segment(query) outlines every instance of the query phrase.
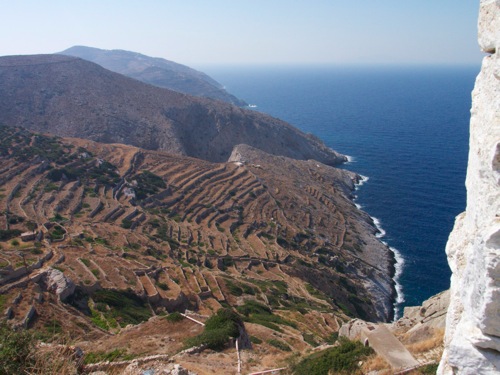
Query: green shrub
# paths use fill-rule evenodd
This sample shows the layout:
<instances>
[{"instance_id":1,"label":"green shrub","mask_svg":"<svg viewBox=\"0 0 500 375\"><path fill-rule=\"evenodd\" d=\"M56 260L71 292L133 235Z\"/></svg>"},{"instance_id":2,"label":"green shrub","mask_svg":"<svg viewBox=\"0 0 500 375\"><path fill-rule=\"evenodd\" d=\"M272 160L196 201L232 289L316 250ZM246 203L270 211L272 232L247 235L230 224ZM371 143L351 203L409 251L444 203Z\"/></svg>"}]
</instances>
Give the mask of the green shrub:
<instances>
[{"instance_id":1,"label":"green shrub","mask_svg":"<svg viewBox=\"0 0 500 375\"><path fill-rule=\"evenodd\" d=\"M178 312L174 312L170 314L169 314L165 319L170 322L172 322L174 323L182 321L185 318Z\"/></svg>"},{"instance_id":2,"label":"green shrub","mask_svg":"<svg viewBox=\"0 0 500 375\"><path fill-rule=\"evenodd\" d=\"M30 250L30 253L34 255L38 255L43 254L43 251L38 248L34 248Z\"/></svg>"},{"instance_id":3,"label":"green shrub","mask_svg":"<svg viewBox=\"0 0 500 375\"><path fill-rule=\"evenodd\" d=\"M107 361L111 362L119 360L133 359L130 355L126 355L126 349L115 349L109 352L89 352L85 354L84 363L87 364L100 362Z\"/></svg>"},{"instance_id":4,"label":"green shrub","mask_svg":"<svg viewBox=\"0 0 500 375\"><path fill-rule=\"evenodd\" d=\"M46 192L50 192L53 191L58 190L58 186L56 184L52 183L48 183L44 188L45 193Z\"/></svg>"},{"instance_id":5,"label":"green shrub","mask_svg":"<svg viewBox=\"0 0 500 375\"><path fill-rule=\"evenodd\" d=\"M283 351L290 352L291 350L290 346L284 342L276 339L271 339L267 341L267 343Z\"/></svg>"},{"instance_id":6,"label":"green shrub","mask_svg":"<svg viewBox=\"0 0 500 375\"><path fill-rule=\"evenodd\" d=\"M253 300L247 300L244 305L240 306L236 308L238 312L244 316L244 321L262 325L269 328L282 333L282 329L277 325L279 324L286 325L297 329L296 323L287 320L279 316L272 313L270 308L260 303Z\"/></svg>"},{"instance_id":7,"label":"green shrub","mask_svg":"<svg viewBox=\"0 0 500 375\"><path fill-rule=\"evenodd\" d=\"M167 284L163 282L159 282L158 281L157 286L163 290L169 290L169 288Z\"/></svg>"},{"instance_id":8,"label":"green shrub","mask_svg":"<svg viewBox=\"0 0 500 375\"><path fill-rule=\"evenodd\" d=\"M90 267L91 263L89 262L91 261L85 258L80 258L81 262L87 267Z\"/></svg>"},{"instance_id":9,"label":"green shrub","mask_svg":"<svg viewBox=\"0 0 500 375\"><path fill-rule=\"evenodd\" d=\"M259 338L255 336L251 336L249 337L251 342L251 343L256 344L261 344L263 341Z\"/></svg>"},{"instance_id":10,"label":"green shrub","mask_svg":"<svg viewBox=\"0 0 500 375\"><path fill-rule=\"evenodd\" d=\"M34 337L30 331L20 330L22 331L13 331L6 323L2 322L0 325L0 374L10 375L28 373L34 364L34 359L33 354L35 343Z\"/></svg>"},{"instance_id":11,"label":"green shrub","mask_svg":"<svg viewBox=\"0 0 500 375\"><path fill-rule=\"evenodd\" d=\"M152 315L149 308L145 302L131 291L100 290L95 292L92 296L95 303L103 303L109 306L109 310L105 314L107 320L114 319L123 327L129 324L138 324L149 319Z\"/></svg>"},{"instance_id":12,"label":"green shrub","mask_svg":"<svg viewBox=\"0 0 500 375\"><path fill-rule=\"evenodd\" d=\"M6 241L11 239L15 237L17 237L21 235L22 231L17 229L9 230L5 230L1 229L0 232L0 241Z\"/></svg>"},{"instance_id":13,"label":"green shrub","mask_svg":"<svg viewBox=\"0 0 500 375\"><path fill-rule=\"evenodd\" d=\"M53 182L57 182L61 180L63 176L68 180L75 180L85 172L82 170L75 169L64 167L66 168L57 169L53 169L47 174L47 178Z\"/></svg>"},{"instance_id":14,"label":"green shrub","mask_svg":"<svg viewBox=\"0 0 500 375\"><path fill-rule=\"evenodd\" d=\"M225 279L225 282L228 289L231 294L235 296L239 296L243 295L243 289L235 283L228 279Z\"/></svg>"},{"instance_id":15,"label":"green shrub","mask_svg":"<svg viewBox=\"0 0 500 375\"><path fill-rule=\"evenodd\" d=\"M260 303L253 300L247 300L244 305L240 306L237 307L237 311L242 314L246 316L248 316L251 314L272 314L270 308Z\"/></svg>"},{"instance_id":16,"label":"green shrub","mask_svg":"<svg viewBox=\"0 0 500 375\"><path fill-rule=\"evenodd\" d=\"M56 213L53 217L48 220L51 222L56 222L58 223L69 220L58 213ZM56 228L63 229L58 226L54 227Z\"/></svg>"},{"instance_id":17,"label":"green shrub","mask_svg":"<svg viewBox=\"0 0 500 375\"><path fill-rule=\"evenodd\" d=\"M109 328L108 322L106 320L98 311L91 309L91 316L90 320L91 320L93 324L100 328L104 330L108 330Z\"/></svg>"},{"instance_id":18,"label":"green shrub","mask_svg":"<svg viewBox=\"0 0 500 375\"><path fill-rule=\"evenodd\" d=\"M195 337L187 339L186 343L188 347L205 345L210 349L218 351L224 349L230 338L235 338L239 337L239 327L243 325L243 323L238 315L234 312L228 309L219 309L216 314L211 316L205 323L205 328L203 333Z\"/></svg>"},{"instance_id":19,"label":"green shrub","mask_svg":"<svg viewBox=\"0 0 500 375\"><path fill-rule=\"evenodd\" d=\"M165 189L166 185L165 181L160 177L149 171L145 170L140 174L134 176L133 179L137 181L137 186L135 187L135 191L137 200L142 200L146 198L151 195L155 194L161 189Z\"/></svg>"},{"instance_id":20,"label":"green shrub","mask_svg":"<svg viewBox=\"0 0 500 375\"><path fill-rule=\"evenodd\" d=\"M302 335L305 342L306 342L310 345L314 347L316 347L319 345L317 341L316 340L314 335L309 333L303 333Z\"/></svg>"},{"instance_id":21,"label":"green shrub","mask_svg":"<svg viewBox=\"0 0 500 375\"><path fill-rule=\"evenodd\" d=\"M426 365L418 369L418 373L428 375L426 374L433 375L431 374L436 374L438 366L438 363L434 363L436 364L432 364Z\"/></svg>"},{"instance_id":22,"label":"green shrub","mask_svg":"<svg viewBox=\"0 0 500 375\"><path fill-rule=\"evenodd\" d=\"M8 218L8 223L13 225L15 224L22 223L24 220L24 218L13 214L9 214L11 215Z\"/></svg>"},{"instance_id":23,"label":"green shrub","mask_svg":"<svg viewBox=\"0 0 500 375\"><path fill-rule=\"evenodd\" d=\"M95 238L94 239L95 243L100 244L105 246L109 246L109 245L108 241L104 238L97 237Z\"/></svg>"},{"instance_id":24,"label":"green shrub","mask_svg":"<svg viewBox=\"0 0 500 375\"><path fill-rule=\"evenodd\" d=\"M300 375L304 374L313 375L327 375L332 372L336 373L343 372L352 374L359 371L357 365L360 360L373 353L372 349L363 345L362 343L350 341L345 338L339 338L340 345L335 347L324 350L313 354L305 358L292 368L294 374Z\"/></svg>"},{"instance_id":25,"label":"green shrub","mask_svg":"<svg viewBox=\"0 0 500 375\"><path fill-rule=\"evenodd\" d=\"M339 335L339 333L337 332L333 332L327 337L326 342L331 345L335 344L337 342Z\"/></svg>"},{"instance_id":26,"label":"green shrub","mask_svg":"<svg viewBox=\"0 0 500 375\"><path fill-rule=\"evenodd\" d=\"M132 225L132 221L127 219L123 219L121 225L122 228L126 229L130 229Z\"/></svg>"},{"instance_id":27,"label":"green shrub","mask_svg":"<svg viewBox=\"0 0 500 375\"><path fill-rule=\"evenodd\" d=\"M273 240L275 237L273 235L263 232L262 233L261 231L260 236L265 238L269 240Z\"/></svg>"}]
</instances>

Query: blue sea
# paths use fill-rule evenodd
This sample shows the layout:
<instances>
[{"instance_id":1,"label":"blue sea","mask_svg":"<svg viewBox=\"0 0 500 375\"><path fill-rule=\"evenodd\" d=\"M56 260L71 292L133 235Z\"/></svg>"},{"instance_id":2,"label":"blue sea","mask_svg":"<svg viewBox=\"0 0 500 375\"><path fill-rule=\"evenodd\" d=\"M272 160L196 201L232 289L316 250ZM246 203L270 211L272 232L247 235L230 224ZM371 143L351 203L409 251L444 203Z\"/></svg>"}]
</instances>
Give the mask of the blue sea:
<instances>
[{"instance_id":1,"label":"blue sea","mask_svg":"<svg viewBox=\"0 0 500 375\"><path fill-rule=\"evenodd\" d=\"M418 305L430 296L449 288L450 273L445 254L445 246L456 215L465 209L465 176L467 163L471 93L480 66L456 67L207 67L202 69L224 85L228 91L254 105L254 109L285 120L305 132L317 135L330 147L352 158L344 167L369 178L358 190L356 203L377 220L382 230L382 240L403 257L398 266L401 272L398 277L399 297L396 309L398 315L404 306Z\"/></svg>"}]
</instances>

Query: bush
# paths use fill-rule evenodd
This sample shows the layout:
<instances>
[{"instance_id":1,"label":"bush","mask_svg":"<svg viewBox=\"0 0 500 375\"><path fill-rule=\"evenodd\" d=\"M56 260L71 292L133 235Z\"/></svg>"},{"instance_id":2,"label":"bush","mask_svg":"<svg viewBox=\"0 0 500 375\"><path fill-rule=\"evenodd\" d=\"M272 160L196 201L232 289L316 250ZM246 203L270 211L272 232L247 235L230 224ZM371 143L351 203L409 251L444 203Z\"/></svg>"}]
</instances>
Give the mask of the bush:
<instances>
[{"instance_id":1,"label":"bush","mask_svg":"<svg viewBox=\"0 0 500 375\"><path fill-rule=\"evenodd\" d=\"M12 229L14 230L0 230L0 241L6 241L15 237L17 237L21 235L22 231L17 229Z\"/></svg>"},{"instance_id":2,"label":"bush","mask_svg":"<svg viewBox=\"0 0 500 375\"><path fill-rule=\"evenodd\" d=\"M237 307L237 311L242 314L246 316L248 316L251 314L272 314L270 308L260 303L253 300L247 300L244 305L240 306Z\"/></svg>"},{"instance_id":3,"label":"bush","mask_svg":"<svg viewBox=\"0 0 500 375\"><path fill-rule=\"evenodd\" d=\"M250 339L251 343L256 344L261 344L263 341L259 338L255 336L250 336Z\"/></svg>"},{"instance_id":4,"label":"bush","mask_svg":"<svg viewBox=\"0 0 500 375\"><path fill-rule=\"evenodd\" d=\"M132 356L126 356L126 349L115 349L109 352L90 352L86 353L84 361L85 364L96 363L106 361L113 362L113 361L129 359Z\"/></svg>"},{"instance_id":5,"label":"bush","mask_svg":"<svg viewBox=\"0 0 500 375\"><path fill-rule=\"evenodd\" d=\"M132 225L132 221L127 219L123 219L121 225L122 228L126 229L130 229Z\"/></svg>"},{"instance_id":6,"label":"bush","mask_svg":"<svg viewBox=\"0 0 500 375\"><path fill-rule=\"evenodd\" d=\"M165 319L170 322L172 322L174 323L182 321L185 318L178 312L174 312L170 314L169 314Z\"/></svg>"},{"instance_id":7,"label":"bush","mask_svg":"<svg viewBox=\"0 0 500 375\"><path fill-rule=\"evenodd\" d=\"M255 295L255 291L252 287L245 283L238 283L231 280L227 278L225 278L225 283L230 293L235 296L240 296L244 294Z\"/></svg>"},{"instance_id":8,"label":"bush","mask_svg":"<svg viewBox=\"0 0 500 375\"><path fill-rule=\"evenodd\" d=\"M160 177L149 171L145 170L141 174L135 175L132 179L137 180L137 185L135 189L136 196L137 200L142 200L146 198L151 195L155 194L161 189L165 189L166 185L165 181Z\"/></svg>"},{"instance_id":9,"label":"bush","mask_svg":"<svg viewBox=\"0 0 500 375\"><path fill-rule=\"evenodd\" d=\"M245 321L261 325L282 333L282 329L276 324L286 325L296 329L297 327L296 323L287 320L277 315L275 315L271 312L270 308L260 303L253 300L247 300L244 305L236 307L238 312L245 316L244 319Z\"/></svg>"},{"instance_id":10,"label":"bush","mask_svg":"<svg viewBox=\"0 0 500 375\"><path fill-rule=\"evenodd\" d=\"M26 330L18 331L14 331L4 322L0 323L0 374L5 375L32 374L77 374L74 356L56 349L48 347L42 348L36 347L37 337L42 338L45 340L49 339L55 334L61 333L62 329L58 321L53 320L45 324L46 332L39 331L35 333Z\"/></svg>"},{"instance_id":11,"label":"bush","mask_svg":"<svg viewBox=\"0 0 500 375\"><path fill-rule=\"evenodd\" d=\"M0 374L16 374L29 373L30 369L34 364L34 359L32 355L34 351L35 343L33 335L27 331L14 331L5 323L0 323Z\"/></svg>"},{"instance_id":12,"label":"bush","mask_svg":"<svg viewBox=\"0 0 500 375\"><path fill-rule=\"evenodd\" d=\"M95 303L103 303L109 306L109 311L104 314L107 320L116 320L123 327L129 324L138 324L149 319L152 315L149 308L145 302L131 291L100 290L95 292L92 296Z\"/></svg>"},{"instance_id":13,"label":"bush","mask_svg":"<svg viewBox=\"0 0 500 375\"><path fill-rule=\"evenodd\" d=\"M186 344L188 347L205 345L210 349L218 351L225 348L230 338L235 338L239 337L239 327L244 324L236 313L228 309L219 309L216 314L211 316L206 322L204 332L197 336L186 340Z\"/></svg>"},{"instance_id":14,"label":"bush","mask_svg":"<svg viewBox=\"0 0 500 375\"><path fill-rule=\"evenodd\" d=\"M426 365L418 369L418 373L423 374L436 374L438 366L437 362L436 364L432 364Z\"/></svg>"},{"instance_id":15,"label":"bush","mask_svg":"<svg viewBox=\"0 0 500 375\"><path fill-rule=\"evenodd\" d=\"M229 279L226 279L225 282L228 289L231 294L235 296L241 296L243 293L243 289Z\"/></svg>"},{"instance_id":16,"label":"bush","mask_svg":"<svg viewBox=\"0 0 500 375\"><path fill-rule=\"evenodd\" d=\"M163 282L159 282L158 281L157 286L163 290L167 291L168 289L169 291L169 288L167 284Z\"/></svg>"},{"instance_id":17,"label":"bush","mask_svg":"<svg viewBox=\"0 0 500 375\"><path fill-rule=\"evenodd\" d=\"M358 362L367 356L373 353L373 350L359 342L354 342L344 338L339 338L340 345L311 355L305 358L292 368L293 374L324 375L328 375L331 371L335 373L343 372L350 373L355 373L359 370L357 366Z\"/></svg>"},{"instance_id":18,"label":"bush","mask_svg":"<svg viewBox=\"0 0 500 375\"><path fill-rule=\"evenodd\" d=\"M271 339L267 341L268 343L269 344L275 347L280 350L288 352L292 351L291 350L290 346L284 342L276 339Z\"/></svg>"},{"instance_id":19,"label":"bush","mask_svg":"<svg viewBox=\"0 0 500 375\"><path fill-rule=\"evenodd\" d=\"M310 345L314 347L316 347L319 345L317 341L316 340L314 335L309 333L303 333L302 336L305 342L306 342Z\"/></svg>"}]
</instances>

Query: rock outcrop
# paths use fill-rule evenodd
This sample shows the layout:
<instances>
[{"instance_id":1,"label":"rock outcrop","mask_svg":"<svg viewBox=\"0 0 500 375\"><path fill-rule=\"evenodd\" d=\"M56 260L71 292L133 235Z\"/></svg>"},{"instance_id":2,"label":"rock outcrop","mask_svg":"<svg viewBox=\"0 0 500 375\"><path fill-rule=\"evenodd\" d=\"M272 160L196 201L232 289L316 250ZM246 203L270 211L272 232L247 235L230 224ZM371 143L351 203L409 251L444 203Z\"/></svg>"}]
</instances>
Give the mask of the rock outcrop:
<instances>
[{"instance_id":1,"label":"rock outcrop","mask_svg":"<svg viewBox=\"0 0 500 375\"><path fill-rule=\"evenodd\" d=\"M48 289L53 291L57 295L61 301L65 300L74 293L76 287L74 283L71 279L64 275L64 273L54 268L50 268L46 273L46 282Z\"/></svg>"},{"instance_id":2,"label":"rock outcrop","mask_svg":"<svg viewBox=\"0 0 500 375\"><path fill-rule=\"evenodd\" d=\"M400 319L392 324L391 330L405 333L409 341L417 341L424 337L433 335L430 332L435 329L445 329L445 319L449 303L450 292L447 290L434 296L423 302L421 306L417 306L405 307L403 315Z\"/></svg>"},{"instance_id":3,"label":"rock outcrop","mask_svg":"<svg viewBox=\"0 0 500 375\"><path fill-rule=\"evenodd\" d=\"M490 54L484 58L481 71L477 78L472 96L473 100L471 115L470 148L466 183L467 189L467 207L465 212L458 216L446 248L448 259L452 272L450 302L446 323L445 348L438 372L440 374L500 374L500 188L500 60L498 56L498 48L500 44L500 0L481 0L480 5L479 28L479 42L482 50Z\"/></svg>"}]
</instances>

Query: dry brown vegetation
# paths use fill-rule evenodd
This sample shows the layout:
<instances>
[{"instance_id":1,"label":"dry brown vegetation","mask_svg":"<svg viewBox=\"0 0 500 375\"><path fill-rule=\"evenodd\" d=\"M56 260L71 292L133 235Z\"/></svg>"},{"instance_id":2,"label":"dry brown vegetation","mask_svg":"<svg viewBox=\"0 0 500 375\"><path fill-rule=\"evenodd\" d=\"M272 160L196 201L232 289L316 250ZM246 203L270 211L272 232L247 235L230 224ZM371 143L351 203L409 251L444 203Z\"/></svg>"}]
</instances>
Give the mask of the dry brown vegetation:
<instances>
[{"instance_id":1,"label":"dry brown vegetation","mask_svg":"<svg viewBox=\"0 0 500 375\"><path fill-rule=\"evenodd\" d=\"M260 164L214 163L119 145L105 145L77 139L66 140L32 134L20 129L3 128L0 179L0 226L4 229L0 252L0 308L8 313L10 324L35 328L49 338L63 331L88 351L124 348L127 355L172 354L180 350L185 337L196 333L186 326L164 327L162 319L139 324L157 315L189 309L207 317L223 306L244 309L253 300L270 310L264 314L250 311L244 315L250 333L263 341L255 346L264 363L284 354L267 342L274 339L283 341L295 351L302 351L327 341L349 315L376 318L375 306L364 284L368 277L389 278L379 262L387 251L376 239L367 216L355 209L348 196L355 176L349 172L337 170L313 161L297 161L258 153ZM64 302L60 301L53 288L48 286L48 273L52 269L57 269L76 284L76 292ZM18 234L31 228L43 233L43 238L23 243Z\"/></svg>"},{"instance_id":2,"label":"dry brown vegetation","mask_svg":"<svg viewBox=\"0 0 500 375\"><path fill-rule=\"evenodd\" d=\"M407 344L408 349L415 357L424 362L435 361L439 361L442 355L443 349L444 329L434 329L429 338L425 338L415 343Z\"/></svg>"},{"instance_id":3,"label":"dry brown vegetation","mask_svg":"<svg viewBox=\"0 0 500 375\"><path fill-rule=\"evenodd\" d=\"M390 365L381 357L375 354L371 356L366 360L365 360L362 366L363 373L368 373L372 371L377 371L377 375L390 375L392 372Z\"/></svg>"}]
</instances>

